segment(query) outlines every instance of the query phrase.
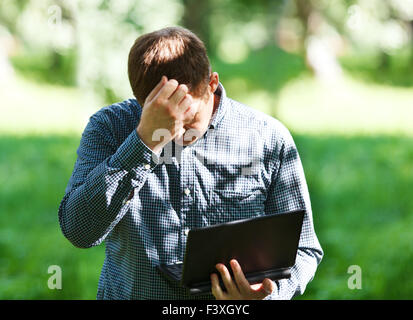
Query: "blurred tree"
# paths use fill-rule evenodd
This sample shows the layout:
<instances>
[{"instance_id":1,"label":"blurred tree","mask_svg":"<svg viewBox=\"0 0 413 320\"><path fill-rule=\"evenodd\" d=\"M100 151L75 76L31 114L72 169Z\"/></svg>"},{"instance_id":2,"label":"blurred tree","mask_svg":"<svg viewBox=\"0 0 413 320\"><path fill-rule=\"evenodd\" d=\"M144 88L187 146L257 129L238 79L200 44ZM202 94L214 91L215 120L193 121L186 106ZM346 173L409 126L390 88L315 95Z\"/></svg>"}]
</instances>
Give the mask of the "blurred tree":
<instances>
[{"instance_id":1,"label":"blurred tree","mask_svg":"<svg viewBox=\"0 0 413 320\"><path fill-rule=\"evenodd\" d=\"M184 7L184 13L181 20L181 24L185 27L196 33L205 44L208 51L211 52L215 52L215 48L211 48L212 44L210 36L209 16L210 16L212 8L212 3L208 0L182 0Z\"/></svg>"},{"instance_id":2,"label":"blurred tree","mask_svg":"<svg viewBox=\"0 0 413 320\"><path fill-rule=\"evenodd\" d=\"M19 14L24 11L25 7L29 2L29 0L4 0L0 2L0 23L8 29L11 34L16 35L19 33L16 22Z\"/></svg>"},{"instance_id":3,"label":"blurred tree","mask_svg":"<svg viewBox=\"0 0 413 320\"><path fill-rule=\"evenodd\" d=\"M56 83L73 85L75 81L76 62L75 59L75 44L74 37L75 33L71 2L60 0L53 1L49 0L38 2L23 0L13 1L5 0L0 3L0 25L7 27L15 42L15 49L11 58L13 62L13 66L23 72L26 76L30 76L40 80Z\"/></svg>"},{"instance_id":4,"label":"blurred tree","mask_svg":"<svg viewBox=\"0 0 413 320\"><path fill-rule=\"evenodd\" d=\"M356 69L372 73L374 80L387 78L396 81L398 75L410 84L404 68L408 67L413 71L413 0L331 0L170 0L96 0L90 1L48 0L40 1L18 0L1 0L0 5L0 23L12 37L15 43L12 60L14 67L41 80L69 85L77 85L92 89L109 103L131 95L126 75L126 59L129 48L138 35L170 25L182 24L197 33L205 43L211 58L217 57L227 64L239 64L245 61L251 53L276 44L287 52L298 53L305 57L309 68L318 76L330 78L340 74L343 54L354 59L344 61L346 67L356 65ZM263 61L270 68L273 61Z\"/></svg>"},{"instance_id":5,"label":"blurred tree","mask_svg":"<svg viewBox=\"0 0 413 320\"><path fill-rule=\"evenodd\" d=\"M372 66L372 70L389 71L407 59L401 59L406 49L410 51L409 65L413 59L413 39L412 35L413 5L413 0L391 0L387 1L373 0L337 0L333 2L324 0L294 0L288 2L284 9L277 33L278 43L285 50L302 54L306 59L308 67L318 76L337 77L340 73L340 66L339 57L346 55L350 57L355 56L354 61L361 62L363 57L367 57L367 61ZM397 62L393 64L393 57L397 57Z\"/></svg>"},{"instance_id":6,"label":"blurred tree","mask_svg":"<svg viewBox=\"0 0 413 320\"><path fill-rule=\"evenodd\" d=\"M180 18L182 13L181 0L171 0L166 3L161 0L96 0L90 1L48 0L40 1L18 0L1 0L0 5L0 22L13 37L18 45L13 57L11 57L14 66L26 75L44 81L68 85L77 85L95 92L106 102L110 103L131 96L127 75L127 69L126 65L128 52L134 41L141 33L150 31L169 25L175 25Z\"/></svg>"},{"instance_id":7,"label":"blurred tree","mask_svg":"<svg viewBox=\"0 0 413 320\"><path fill-rule=\"evenodd\" d=\"M333 17L329 15L327 8L323 1L292 0L288 3L283 14L283 18L280 24L278 32L278 41L280 46L288 51L300 53L304 56L308 68L317 76L329 81L340 76L341 72L341 68L337 58L343 46L343 39L341 35L337 30L343 21L336 21Z\"/></svg>"},{"instance_id":8,"label":"blurred tree","mask_svg":"<svg viewBox=\"0 0 413 320\"><path fill-rule=\"evenodd\" d=\"M243 6L234 6L251 14L243 20L250 20L256 18L263 19L263 23L268 32L267 43L265 43L270 45L275 43L276 36L276 28L284 8L288 1L286 0L232 0L237 1ZM238 16L245 16L238 11Z\"/></svg>"}]
</instances>

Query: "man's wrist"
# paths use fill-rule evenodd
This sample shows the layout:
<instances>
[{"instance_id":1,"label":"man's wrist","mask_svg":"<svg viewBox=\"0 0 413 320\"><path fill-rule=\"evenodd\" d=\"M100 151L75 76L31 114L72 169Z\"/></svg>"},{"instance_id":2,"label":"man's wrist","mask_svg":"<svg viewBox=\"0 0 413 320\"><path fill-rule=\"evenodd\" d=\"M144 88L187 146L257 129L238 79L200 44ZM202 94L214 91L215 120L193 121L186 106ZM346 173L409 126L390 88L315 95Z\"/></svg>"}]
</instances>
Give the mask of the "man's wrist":
<instances>
[{"instance_id":1,"label":"man's wrist","mask_svg":"<svg viewBox=\"0 0 413 320\"><path fill-rule=\"evenodd\" d=\"M139 127L136 128L136 133L139 138L145 146L157 155L159 156L164 146L162 143L162 142L157 141L153 141L152 139L145 137L147 136L140 131L143 131L139 129Z\"/></svg>"},{"instance_id":2,"label":"man's wrist","mask_svg":"<svg viewBox=\"0 0 413 320\"><path fill-rule=\"evenodd\" d=\"M137 133L135 129L125 140L115 153L110 159L109 164L111 166L129 170L135 167L139 167L141 165L146 166L148 165L152 168L158 164L159 160L159 154L154 153L148 146L146 146Z\"/></svg>"},{"instance_id":3,"label":"man's wrist","mask_svg":"<svg viewBox=\"0 0 413 320\"><path fill-rule=\"evenodd\" d=\"M157 144L156 144L152 142L152 144L143 139L141 135L139 134L138 129L136 129L136 133L139 138L143 144L144 144L147 149L151 150L154 154L158 156L161 154L163 147L159 141Z\"/></svg>"}]
</instances>

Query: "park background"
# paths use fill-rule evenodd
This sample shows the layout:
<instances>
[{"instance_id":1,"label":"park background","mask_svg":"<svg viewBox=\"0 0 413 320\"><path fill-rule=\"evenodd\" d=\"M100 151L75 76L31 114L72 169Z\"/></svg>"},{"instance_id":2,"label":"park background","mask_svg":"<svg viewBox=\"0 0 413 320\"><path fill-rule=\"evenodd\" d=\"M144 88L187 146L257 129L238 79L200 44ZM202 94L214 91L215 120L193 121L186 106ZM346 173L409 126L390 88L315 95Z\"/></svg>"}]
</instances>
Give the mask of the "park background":
<instances>
[{"instance_id":1,"label":"park background","mask_svg":"<svg viewBox=\"0 0 413 320\"><path fill-rule=\"evenodd\" d=\"M214 71L218 72L229 96L278 118L290 129L300 152L311 196L315 228L326 255L301 299L413 299L413 124L413 0L168 0L36 0L0 0L0 299L95 299L98 280L104 257L104 245L86 250L73 247L63 236L59 228L57 211L73 167L81 134L90 116L103 106L132 97L127 77L127 55L136 36L167 26L182 25L196 32L206 44ZM62 268L62 290L48 289L48 267L56 264ZM362 288L350 290L348 267L358 265L362 271Z\"/></svg>"}]
</instances>

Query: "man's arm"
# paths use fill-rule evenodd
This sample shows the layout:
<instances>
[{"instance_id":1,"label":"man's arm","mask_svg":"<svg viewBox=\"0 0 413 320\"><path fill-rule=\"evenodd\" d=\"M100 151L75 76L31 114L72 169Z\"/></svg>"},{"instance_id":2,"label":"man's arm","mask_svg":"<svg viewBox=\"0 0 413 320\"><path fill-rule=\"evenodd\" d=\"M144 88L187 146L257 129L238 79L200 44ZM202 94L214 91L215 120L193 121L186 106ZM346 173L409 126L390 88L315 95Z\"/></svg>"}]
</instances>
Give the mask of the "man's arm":
<instances>
[{"instance_id":1,"label":"man's arm","mask_svg":"<svg viewBox=\"0 0 413 320\"><path fill-rule=\"evenodd\" d=\"M86 248L100 244L125 214L129 205L127 200L132 191L138 192L145 182L148 175L156 165L156 156L141 140L135 129L116 150L110 140L111 134L103 113L99 112L91 117L83 133L77 153L78 157L72 174L59 208L59 221L62 232L69 241L77 247Z\"/></svg>"},{"instance_id":2,"label":"man's arm","mask_svg":"<svg viewBox=\"0 0 413 320\"><path fill-rule=\"evenodd\" d=\"M311 205L308 189L300 157L292 137L288 130L281 124L281 138L277 149L276 168L274 172L275 176L269 191L265 209L266 213L279 213L298 209L302 208L306 209L303 222L301 237L299 243L295 266L291 270L291 278L275 281L276 285L275 290L265 299L290 299L299 294L303 294L307 285L314 277L317 267L323 256L323 251L318 240L314 229Z\"/></svg>"},{"instance_id":3,"label":"man's arm","mask_svg":"<svg viewBox=\"0 0 413 320\"><path fill-rule=\"evenodd\" d=\"M181 85L174 79L169 80L164 75L159 83L146 98L140 120L137 126L117 149L111 143L112 129L101 112L92 116L83 134L78 151L78 156L72 176L66 189L66 193L59 207L59 221L63 233L75 246L86 248L100 244L126 213L129 207L128 196L138 192L145 182L149 174L159 162L158 156L165 145L182 132L185 121L189 121L195 114L191 107L192 98L186 85ZM158 128L169 131L169 135L165 136L163 141L153 140L154 134Z\"/></svg>"}]
</instances>

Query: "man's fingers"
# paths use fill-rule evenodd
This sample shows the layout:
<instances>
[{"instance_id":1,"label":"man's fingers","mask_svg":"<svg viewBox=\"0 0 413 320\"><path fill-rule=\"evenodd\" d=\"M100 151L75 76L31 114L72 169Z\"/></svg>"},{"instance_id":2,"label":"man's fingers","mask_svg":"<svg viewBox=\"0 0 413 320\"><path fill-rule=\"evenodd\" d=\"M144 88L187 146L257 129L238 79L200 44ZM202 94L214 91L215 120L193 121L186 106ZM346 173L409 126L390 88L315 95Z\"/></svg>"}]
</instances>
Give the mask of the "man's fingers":
<instances>
[{"instance_id":1,"label":"man's fingers","mask_svg":"<svg viewBox=\"0 0 413 320\"><path fill-rule=\"evenodd\" d=\"M168 80L166 76L162 76L160 81L159 82L155 87L149 94L146 99L146 101L150 101L157 95L160 90Z\"/></svg>"},{"instance_id":2,"label":"man's fingers","mask_svg":"<svg viewBox=\"0 0 413 320\"><path fill-rule=\"evenodd\" d=\"M233 259L230 262L231 267L233 271L234 277L239 290L240 290L241 294L246 295L250 293L251 292L251 288L249 283L244 274L237 260Z\"/></svg>"},{"instance_id":3,"label":"man's fingers","mask_svg":"<svg viewBox=\"0 0 413 320\"><path fill-rule=\"evenodd\" d=\"M163 77L161 81L157 86L151 93L146 100L149 101L156 99L159 99L164 101L168 100L168 105L176 110L178 114L182 114L184 122L190 122L198 111L198 105L193 105L193 97L187 92L189 91L188 87L184 84L179 85L175 79L171 79L164 83L162 81L166 81L166 77Z\"/></svg>"},{"instance_id":4,"label":"man's fingers","mask_svg":"<svg viewBox=\"0 0 413 320\"><path fill-rule=\"evenodd\" d=\"M238 294L238 290L233 280L232 279L230 274L228 270L224 264L219 263L219 264L216 265L217 270L220 272L222 280L229 295L234 296L234 297Z\"/></svg>"},{"instance_id":5,"label":"man's fingers","mask_svg":"<svg viewBox=\"0 0 413 320\"><path fill-rule=\"evenodd\" d=\"M274 283L269 279L267 278L263 280L263 282L258 287L258 288L253 291L254 300L255 299L263 300L261 299L263 299L270 294L271 294L274 289Z\"/></svg>"},{"instance_id":6,"label":"man's fingers","mask_svg":"<svg viewBox=\"0 0 413 320\"><path fill-rule=\"evenodd\" d=\"M268 296L275 288L275 283L266 277L261 284L250 285L248 281L245 277L239 264L235 259L231 259L230 264L234 274L235 282L233 281L229 272L225 265L220 263L216 265L216 269L219 271L227 292L225 293L220 286L218 276L217 274L211 274L211 289L214 296L218 299L254 299L261 300Z\"/></svg>"},{"instance_id":7,"label":"man's fingers","mask_svg":"<svg viewBox=\"0 0 413 320\"><path fill-rule=\"evenodd\" d=\"M170 96L169 101L174 105L179 105L184 98L185 98L188 91L188 87L186 85L182 84L178 86L178 87L172 95Z\"/></svg>"},{"instance_id":8,"label":"man's fingers","mask_svg":"<svg viewBox=\"0 0 413 320\"><path fill-rule=\"evenodd\" d=\"M189 94L185 94L184 98L180 101L179 105L179 109L184 112L186 112L187 111L189 106L193 103L193 99L191 95Z\"/></svg>"},{"instance_id":9,"label":"man's fingers","mask_svg":"<svg viewBox=\"0 0 413 320\"><path fill-rule=\"evenodd\" d=\"M196 105L194 105L193 99L191 95L190 94L186 94L184 98L179 105L179 109L183 114L183 122L191 122L193 119L198 109Z\"/></svg>"},{"instance_id":10,"label":"man's fingers","mask_svg":"<svg viewBox=\"0 0 413 320\"><path fill-rule=\"evenodd\" d=\"M156 99L161 99L166 100L174 93L177 88L179 84L178 83L175 79L171 79L167 81L159 91L157 95L153 98Z\"/></svg>"},{"instance_id":11,"label":"man's fingers","mask_svg":"<svg viewBox=\"0 0 413 320\"><path fill-rule=\"evenodd\" d=\"M225 298L225 294L222 290L220 286L219 281L217 274L215 274L215 273L211 275L211 289L212 293L217 300L224 300Z\"/></svg>"}]
</instances>

